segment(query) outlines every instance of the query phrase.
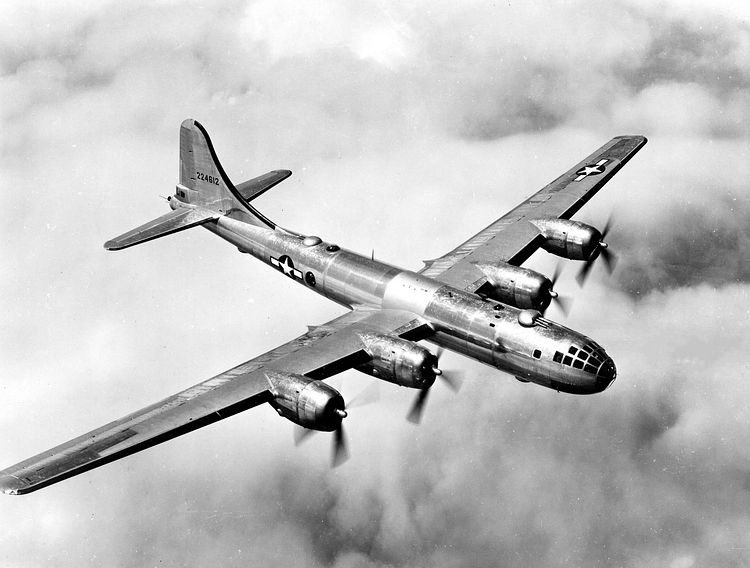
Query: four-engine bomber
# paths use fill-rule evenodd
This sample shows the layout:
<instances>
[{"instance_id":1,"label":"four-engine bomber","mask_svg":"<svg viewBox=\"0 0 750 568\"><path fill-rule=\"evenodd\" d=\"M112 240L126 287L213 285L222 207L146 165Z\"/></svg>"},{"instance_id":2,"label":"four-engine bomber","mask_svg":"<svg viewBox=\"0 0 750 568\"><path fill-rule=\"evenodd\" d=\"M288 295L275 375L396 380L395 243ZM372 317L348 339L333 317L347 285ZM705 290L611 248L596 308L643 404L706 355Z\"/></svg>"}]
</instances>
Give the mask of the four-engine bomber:
<instances>
[{"instance_id":1,"label":"four-engine bomber","mask_svg":"<svg viewBox=\"0 0 750 568\"><path fill-rule=\"evenodd\" d=\"M348 312L270 351L152 405L1 471L0 486L5 493L24 494L118 459L266 402L272 405L279 415L309 430L334 432L334 464L342 463L346 451L341 421L348 416L342 395L322 380L352 368L383 380L419 391L408 419L418 422L430 388L442 374L437 355L417 342L425 340L501 370L519 379L563 392L579 394L599 393L611 385L616 376L615 364L603 348L588 337L543 317L544 310L556 299L555 280L521 266L540 247L557 256L583 262L582 279L600 255L611 269L614 260L604 241L609 226L602 231L569 219L647 142L643 136L617 136L580 163L452 251L427 263L420 271L405 270L356 253L312 235L303 235L281 228L251 205L251 201L292 174L287 170L275 170L235 186L222 168L205 128L189 118L180 127L180 175L170 212L104 244L106 249L118 250L200 225L307 288L347 308Z\"/></svg>"}]
</instances>

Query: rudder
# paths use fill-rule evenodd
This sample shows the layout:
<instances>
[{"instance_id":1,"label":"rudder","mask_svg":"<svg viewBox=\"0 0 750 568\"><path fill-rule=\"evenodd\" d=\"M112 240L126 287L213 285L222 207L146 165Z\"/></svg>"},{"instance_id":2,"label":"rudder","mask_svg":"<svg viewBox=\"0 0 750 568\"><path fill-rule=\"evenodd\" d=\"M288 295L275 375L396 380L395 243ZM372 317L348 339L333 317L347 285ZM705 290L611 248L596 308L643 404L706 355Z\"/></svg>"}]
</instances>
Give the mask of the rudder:
<instances>
[{"instance_id":1,"label":"rudder","mask_svg":"<svg viewBox=\"0 0 750 568\"><path fill-rule=\"evenodd\" d=\"M258 225L274 228L274 224L253 208L237 190L228 177L217 157L208 133L200 123L192 119L186 119L180 126L180 162L179 185L175 196L181 201L199 206L224 215L236 212L245 220Z\"/></svg>"}]
</instances>

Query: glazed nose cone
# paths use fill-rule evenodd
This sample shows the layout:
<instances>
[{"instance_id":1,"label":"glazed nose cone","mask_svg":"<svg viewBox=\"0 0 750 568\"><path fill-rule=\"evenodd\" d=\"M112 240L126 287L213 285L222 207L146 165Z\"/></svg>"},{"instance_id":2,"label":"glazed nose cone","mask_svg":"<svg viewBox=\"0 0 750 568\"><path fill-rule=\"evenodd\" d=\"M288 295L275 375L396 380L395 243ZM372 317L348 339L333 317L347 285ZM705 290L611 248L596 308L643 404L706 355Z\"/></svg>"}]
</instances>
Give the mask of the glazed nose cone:
<instances>
[{"instance_id":1,"label":"glazed nose cone","mask_svg":"<svg viewBox=\"0 0 750 568\"><path fill-rule=\"evenodd\" d=\"M598 392L603 391L610 386L615 379L617 374L615 364L611 357L607 357L598 370L596 378L596 385Z\"/></svg>"}]
</instances>

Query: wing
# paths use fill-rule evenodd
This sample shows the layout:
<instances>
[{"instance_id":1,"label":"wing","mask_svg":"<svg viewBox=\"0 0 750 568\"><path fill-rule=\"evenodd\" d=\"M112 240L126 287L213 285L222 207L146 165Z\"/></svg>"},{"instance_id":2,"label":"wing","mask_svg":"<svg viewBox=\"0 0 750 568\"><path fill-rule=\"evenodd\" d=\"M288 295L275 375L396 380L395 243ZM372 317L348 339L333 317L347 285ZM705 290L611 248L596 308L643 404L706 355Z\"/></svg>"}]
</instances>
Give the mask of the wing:
<instances>
[{"instance_id":1,"label":"wing","mask_svg":"<svg viewBox=\"0 0 750 568\"><path fill-rule=\"evenodd\" d=\"M364 331L375 331L413 339L424 337L431 332L426 323L411 313L397 310L372 311L356 310L318 327L311 327L307 333L269 352L152 405L17 464L0 472L0 490L9 494L28 493L132 454L272 400L274 396L272 385L266 375L268 371L305 375L311 378L322 379L368 361L370 356L364 351L360 334Z\"/></svg>"},{"instance_id":2,"label":"wing","mask_svg":"<svg viewBox=\"0 0 750 568\"><path fill-rule=\"evenodd\" d=\"M426 266L420 273L445 283L473 292L485 282L484 274L473 264L479 261L503 261L519 266L531 256L544 241L540 232L528 219L559 218L568 219L596 194L647 141L644 136L620 136L614 138L568 171L499 219L449 253L435 260L425 262Z\"/></svg>"}]
</instances>

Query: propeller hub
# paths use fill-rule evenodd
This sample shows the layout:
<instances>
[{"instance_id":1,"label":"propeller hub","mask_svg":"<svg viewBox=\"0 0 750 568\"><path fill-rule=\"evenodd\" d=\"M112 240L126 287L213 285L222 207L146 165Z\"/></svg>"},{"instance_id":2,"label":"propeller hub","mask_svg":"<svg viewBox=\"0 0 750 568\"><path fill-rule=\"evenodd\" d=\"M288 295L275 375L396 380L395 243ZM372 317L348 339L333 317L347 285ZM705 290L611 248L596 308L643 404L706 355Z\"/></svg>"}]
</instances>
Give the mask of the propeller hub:
<instances>
[{"instance_id":1,"label":"propeller hub","mask_svg":"<svg viewBox=\"0 0 750 568\"><path fill-rule=\"evenodd\" d=\"M605 249L607 249L608 248L608 244L606 242L602 241L599 242L599 247Z\"/></svg>"},{"instance_id":2,"label":"propeller hub","mask_svg":"<svg viewBox=\"0 0 750 568\"><path fill-rule=\"evenodd\" d=\"M433 367L432 372L437 376L439 376L443 374L443 371L440 369L436 367Z\"/></svg>"},{"instance_id":3,"label":"propeller hub","mask_svg":"<svg viewBox=\"0 0 750 568\"><path fill-rule=\"evenodd\" d=\"M345 410L341 409L335 409L334 412L336 415L343 419L344 417L345 419L348 415L348 414Z\"/></svg>"},{"instance_id":4,"label":"propeller hub","mask_svg":"<svg viewBox=\"0 0 750 568\"><path fill-rule=\"evenodd\" d=\"M552 298L558 298L559 294L555 291L551 289L549 292L549 296Z\"/></svg>"}]
</instances>

